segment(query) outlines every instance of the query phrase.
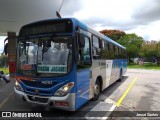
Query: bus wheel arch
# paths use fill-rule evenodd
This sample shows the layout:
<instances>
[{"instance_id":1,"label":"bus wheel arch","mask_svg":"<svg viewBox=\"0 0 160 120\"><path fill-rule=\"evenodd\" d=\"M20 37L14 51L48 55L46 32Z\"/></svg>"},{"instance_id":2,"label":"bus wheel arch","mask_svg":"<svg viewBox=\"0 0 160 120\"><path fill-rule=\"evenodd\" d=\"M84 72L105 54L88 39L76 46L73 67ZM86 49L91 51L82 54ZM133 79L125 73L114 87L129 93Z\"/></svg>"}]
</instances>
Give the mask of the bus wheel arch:
<instances>
[{"instance_id":1,"label":"bus wheel arch","mask_svg":"<svg viewBox=\"0 0 160 120\"><path fill-rule=\"evenodd\" d=\"M95 83L94 88L93 92L94 90L94 97L92 99L93 101L97 101L99 97L99 95L102 90L102 83L103 85L102 81L102 77L100 76L98 76Z\"/></svg>"},{"instance_id":2,"label":"bus wheel arch","mask_svg":"<svg viewBox=\"0 0 160 120\"><path fill-rule=\"evenodd\" d=\"M102 76L98 76L96 80L97 81L98 80L100 84L100 92L102 92L103 81Z\"/></svg>"},{"instance_id":3,"label":"bus wheel arch","mask_svg":"<svg viewBox=\"0 0 160 120\"><path fill-rule=\"evenodd\" d=\"M123 78L123 69L121 67L120 72L118 82L121 82Z\"/></svg>"}]
</instances>

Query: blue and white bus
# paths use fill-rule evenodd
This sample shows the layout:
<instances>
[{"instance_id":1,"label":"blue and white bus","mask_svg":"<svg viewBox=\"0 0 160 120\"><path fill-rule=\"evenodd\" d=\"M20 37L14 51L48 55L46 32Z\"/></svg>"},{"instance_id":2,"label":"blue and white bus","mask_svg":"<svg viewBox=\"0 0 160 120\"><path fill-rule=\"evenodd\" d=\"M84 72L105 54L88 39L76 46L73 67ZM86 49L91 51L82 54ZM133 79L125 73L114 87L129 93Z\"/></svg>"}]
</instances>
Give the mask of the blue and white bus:
<instances>
[{"instance_id":1,"label":"blue and white bus","mask_svg":"<svg viewBox=\"0 0 160 120\"><path fill-rule=\"evenodd\" d=\"M14 89L15 91L16 99L28 102L51 107L70 111L74 111L78 109L88 101L92 99L93 100L97 100L101 91L102 91L113 83L118 80L121 81L122 77L125 73L127 68L126 51L125 47L124 47L107 37L98 32L95 31L84 24L78 20L74 18L59 18L57 19L45 20L36 22L23 26L20 30L18 38L17 49L17 68L15 78L16 80Z\"/></svg>"}]
</instances>

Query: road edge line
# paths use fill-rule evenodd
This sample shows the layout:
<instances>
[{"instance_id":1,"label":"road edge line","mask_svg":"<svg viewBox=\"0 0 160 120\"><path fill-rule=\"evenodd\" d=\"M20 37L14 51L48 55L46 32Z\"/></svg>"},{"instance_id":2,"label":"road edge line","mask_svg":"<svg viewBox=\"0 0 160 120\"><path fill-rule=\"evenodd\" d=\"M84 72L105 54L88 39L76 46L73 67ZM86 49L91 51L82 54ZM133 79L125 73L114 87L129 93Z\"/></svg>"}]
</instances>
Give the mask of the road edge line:
<instances>
[{"instance_id":1,"label":"road edge line","mask_svg":"<svg viewBox=\"0 0 160 120\"><path fill-rule=\"evenodd\" d=\"M135 77L134 79L125 92L122 96L118 101L116 104L117 107L119 107L123 100L126 96L130 90L137 79L139 77Z\"/></svg>"}]
</instances>

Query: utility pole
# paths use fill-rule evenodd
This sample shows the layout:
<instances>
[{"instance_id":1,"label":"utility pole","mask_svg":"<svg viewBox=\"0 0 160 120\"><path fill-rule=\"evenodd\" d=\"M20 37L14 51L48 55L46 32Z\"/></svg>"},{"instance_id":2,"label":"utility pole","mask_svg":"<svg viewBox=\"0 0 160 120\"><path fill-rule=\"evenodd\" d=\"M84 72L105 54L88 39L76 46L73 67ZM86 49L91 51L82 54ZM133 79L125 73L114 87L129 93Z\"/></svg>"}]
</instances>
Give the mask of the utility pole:
<instances>
[{"instance_id":1,"label":"utility pole","mask_svg":"<svg viewBox=\"0 0 160 120\"><path fill-rule=\"evenodd\" d=\"M62 2L58 11L56 11L56 16L59 18L61 18L60 11L64 2L64 0L62 0Z\"/></svg>"}]
</instances>

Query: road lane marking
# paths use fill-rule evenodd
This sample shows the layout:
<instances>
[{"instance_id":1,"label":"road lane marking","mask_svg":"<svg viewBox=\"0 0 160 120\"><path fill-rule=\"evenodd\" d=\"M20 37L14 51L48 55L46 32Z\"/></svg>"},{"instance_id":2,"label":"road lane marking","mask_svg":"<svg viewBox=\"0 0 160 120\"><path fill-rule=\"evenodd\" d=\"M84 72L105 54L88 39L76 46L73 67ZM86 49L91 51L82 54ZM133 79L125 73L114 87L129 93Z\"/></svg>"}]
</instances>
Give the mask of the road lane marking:
<instances>
[{"instance_id":1,"label":"road lane marking","mask_svg":"<svg viewBox=\"0 0 160 120\"><path fill-rule=\"evenodd\" d=\"M116 104L117 107L119 107L121 103L128 93L137 79L137 77L136 77L129 86L125 92L122 96L118 101Z\"/></svg>"},{"instance_id":2,"label":"road lane marking","mask_svg":"<svg viewBox=\"0 0 160 120\"><path fill-rule=\"evenodd\" d=\"M0 105L0 108L5 104L10 97L11 96L14 94L14 91L8 95L2 102Z\"/></svg>"},{"instance_id":3,"label":"road lane marking","mask_svg":"<svg viewBox=\"0 0 160 120\"><path fill-rule=\"evenodd\" d=\"M109 110L109 111L113 111L116 107L116 105L113 105Z\"/></svg>"},{"instance_id":4,"label":"road lane marking","mask_svg":"<svg viewBox=\"0 0 160 120\"><path fill-rule=\"evenodd\" d=\"M106 117L102 117L102 120L105 119L103 120L109 119L109 117L116 107L116 105L112 105L112 106L109 110L105 116L108 116Z\"/></svg>"},{"instance_id":5,"label":"road lane marking","mask_svg":"<svg viewBox=\"0 0 160 120\"><path fill-rule=\"evenodd\" d=\"M114 110L116 107L116 105L111 102L108 102L108 98L103 102L101 102L101 101L88 112L84 117L86 119L98 119L96 120L100 119L98 120L104 120L108 119L110 115ZM102 116L98 117L92 117L92 114L91 117L89 113L93 112L91 111L96 111L94 112L98 111L101 112L99 111L103 112L107 112ZM112 105L108 108L103 106L103 107L99 109L101 103L104 103Z\"/></svg>"}]
</instances>

